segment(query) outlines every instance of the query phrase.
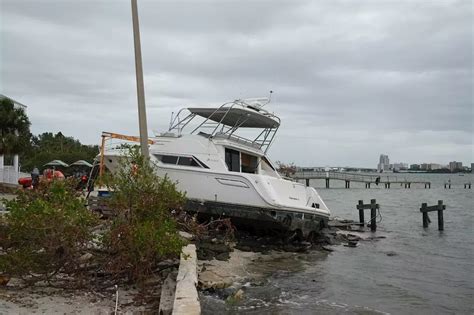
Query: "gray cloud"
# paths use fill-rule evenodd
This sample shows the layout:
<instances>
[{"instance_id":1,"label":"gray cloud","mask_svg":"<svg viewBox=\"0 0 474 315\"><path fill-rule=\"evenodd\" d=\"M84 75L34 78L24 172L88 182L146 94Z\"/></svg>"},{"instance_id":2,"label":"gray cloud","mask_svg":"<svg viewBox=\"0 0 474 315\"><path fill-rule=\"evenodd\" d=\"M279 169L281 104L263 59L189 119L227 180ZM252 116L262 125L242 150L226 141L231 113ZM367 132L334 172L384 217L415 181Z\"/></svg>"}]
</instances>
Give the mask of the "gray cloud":
<instances>
[{"instance_id":1,"label":"gray cloud","mask_svg":"<svg viewBox=\"0 0 474 315\"><path fill-rule=\"evenodd\" d=\"M393 160L412 162L447 162L454 159L471 162L473 158L473 124L472 3L468 1L421 1L208 1L197 3L189 1L139 1L139 8L149 125L150 129L165 129L171 112L187 105L217 104L231 99L267 95L269 90L274 90L274 100L268 107L283 117L280 135L270 152L273 158L308 165L346 165L375 166L380 152L388 153ZM23 1L1 0L1 69L0 92L27 104L35 133L60 130L87 143L97 143L102 130L138 134L133 47L129 1Z\"/></svg>"}]
</instances>

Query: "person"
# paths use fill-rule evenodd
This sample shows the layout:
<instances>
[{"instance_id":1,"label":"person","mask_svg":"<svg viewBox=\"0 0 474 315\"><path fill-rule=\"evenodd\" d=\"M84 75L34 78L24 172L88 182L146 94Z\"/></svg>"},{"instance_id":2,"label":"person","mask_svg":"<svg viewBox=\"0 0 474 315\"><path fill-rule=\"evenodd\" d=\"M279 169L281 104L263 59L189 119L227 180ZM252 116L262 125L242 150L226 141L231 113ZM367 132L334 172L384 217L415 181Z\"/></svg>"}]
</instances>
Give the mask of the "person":
<instances>
[{"instance_id":1,"label":"person","mask_svg":"<svg viewBox=\"0 0 474 315\"><path fill-rule=\"evenodd\" d=\"M34 188L36 188L39 183L39 178L40 174L39 169L35 166L31 174L32 182L33 189Z\"/></svg>"},{"instance_id":2,"label":"person","mask_svg":"<svg viewBox=\"0 0 474 315\"><path fill-rule=\"evenodd\" d=\"M376 183L377 187L380 182L380 176L378 176L375 181L375 185Z\"/></svg>"}]
</instances>

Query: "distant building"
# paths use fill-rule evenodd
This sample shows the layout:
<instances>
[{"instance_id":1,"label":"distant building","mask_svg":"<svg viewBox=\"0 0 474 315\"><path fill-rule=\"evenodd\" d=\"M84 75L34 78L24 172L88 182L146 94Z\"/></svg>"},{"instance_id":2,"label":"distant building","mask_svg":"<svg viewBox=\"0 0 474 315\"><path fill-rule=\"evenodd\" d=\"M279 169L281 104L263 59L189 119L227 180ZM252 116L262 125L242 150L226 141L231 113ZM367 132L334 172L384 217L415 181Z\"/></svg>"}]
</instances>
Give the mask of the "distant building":
<instances>
[{"instance_id":1,"label":"distant building","mask_svg":"<svg viewBox=\"0 0 474 315\"><path fill-rule=\"evenodd\" d=\"M17 101L2 94L0 94L0 100L3 99L10 99L13 103L15 107L20 108L24 108L22 109L26 110L27 106Z\"/></svg>"},{"instance_id":2,"label":"distant building","mask_svg":"<svg viewBox=\"0 0 474 315\"><path fill-rule=\"evenodd\" d=\"M379 172L386 171L390 170L390 164L388 155L381 154L379 160L379 162L377 168Z\"/></svg>"},{"instance_id":3,"label":"distant building","mask_svg":"<svg viewBox=\"0 0 474 315\"><path fill-rule=\"evenodd\" d=\"M411 164L409 168L411 170L420 170L420 165L418 164Z\"/></svg>"},{"instance_id":4,"label":"distant building","mask_svg":"<svg viewBox=\"0 0 474 315\"><path fill-rule=\"evenodd\" d=\"M13 165L4 165L5 163L4 155L0 153L0 182L8 183L17 184L18 179L21 175L20 172L19 161L19 157L17 153L13 157ZM0 100L5 98L9 99L13 102L14 106L18 108L22 108L26 111L27 106L15 100L4 95L0 94Z\"/></svg>"},{"instance_id":5,"label":"distant building","mask_svg":"<svg viewBox=\"0 0 474 315\"><path fill-rule=\"evenodd\" d=\"M445 166L440 164L434 163L430 163L430 170L436 170L445 168Z\"/></svg>"},{"instance_id":6,"label":"distant building","mask_svg":"<svg viewBox=\"0 0 474 315\"><path fill-rule=\"evenodd\" d=\"M449 163L449 168L451 172L458 170L462 170L463 168L462 162L459 162L453 161Z\"/></svg>"},{"instance_id":7,"label":"distant building","mask_svg":"<svg viewBox=\"0 0 474 315\"><path fill-rule=\"evenodd\" d=\"M408 164L406 163L394 163L392 167L392 168L394 171L407 170L408 168Z\"/></svg>"},{"instance_id":8,"label":"distant building","mask_svg":"<svg viewBox=\"0 0 474 315\"><path fill-rule=\"evenodd\" d=\"M428 171L432 170L436 170L444 168L444 166L440 164L434 163L422 163L420 166L420 170Z\"/></svg>"}]
</instances>

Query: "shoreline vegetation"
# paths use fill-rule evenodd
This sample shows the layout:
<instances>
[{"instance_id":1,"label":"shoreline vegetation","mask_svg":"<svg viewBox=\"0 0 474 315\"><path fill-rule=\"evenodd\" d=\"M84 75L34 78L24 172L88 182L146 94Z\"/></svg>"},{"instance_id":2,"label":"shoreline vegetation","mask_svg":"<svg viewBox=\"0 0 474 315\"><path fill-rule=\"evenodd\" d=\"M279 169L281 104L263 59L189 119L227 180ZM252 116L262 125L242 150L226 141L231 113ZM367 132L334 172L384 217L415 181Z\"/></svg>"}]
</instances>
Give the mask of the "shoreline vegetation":
<instances>
[{"instance_id":1,"label":"shoreline vegetation","mask_svg":"<svg viewBox=\"0 0 474 315\"><path fill-rule=\"evenodd\" d=\"M111 219L103 220L83 206L85 201L75 189L73 179L41 182L38 188L31 190L16 190L14 198L1 198L7 209L0 216L0 298L5 302L0 312L62 311L66 313L75 312L83 304L87 305L84 310L113 312L115 296L120 296L117 308L121 311L158 310L163 281L177 272L180 250L185 244L192 243L196 244L199 263L199 288L202 294L217 293L229 304L243 298L243 280L252 281L252 285L258 285L257 278L237 271L258 259L269 259L289 253L306 253L314 250L331 252L330 245L343 244L354 247L361 237L350 233L340 233L340 229L350 226L348 222L324 229L311 243L289 238L285 235L260 235L234 229L229 219L216 218L203 223L181 210L186 196L178 191L170 179L157 177L150 164L141 156L136 148L130 148L130 153L121 165L119 172L112 177L104 178L102 184L107 186L113 193L108 205L117 211Z\"/></svg>"}]
</instances>

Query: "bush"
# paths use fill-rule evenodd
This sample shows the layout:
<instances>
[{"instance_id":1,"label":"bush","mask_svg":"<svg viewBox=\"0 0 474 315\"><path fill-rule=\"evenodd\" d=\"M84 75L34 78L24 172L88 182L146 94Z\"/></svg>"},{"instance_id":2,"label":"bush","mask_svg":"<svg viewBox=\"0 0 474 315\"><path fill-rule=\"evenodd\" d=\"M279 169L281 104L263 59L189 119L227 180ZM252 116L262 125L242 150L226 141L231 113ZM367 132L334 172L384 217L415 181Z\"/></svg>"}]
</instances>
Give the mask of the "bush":
<instances>
[{"instance_id":1,"label":"bush","mask_svg":"<svg viewBox=\"0 0 474 315\"><path fill-rule=\"evenodd\" d=\"M42 280L51 281L58 273L77 274L80 270L79 259L93 240L92 227L96 226L98 222L97 216L87 210L74 188L76 183L68 180L64 181L57 180L50 182L41 182L36 190L20 190L15 200L4 201L9 211L2 220L0 227L0 272L12 276L17 276L31 283Z\"/></svg>"},{"instance_id":2,"label":"bush","mask_svg":"<svg viewBox=\"0 0 474 315\"><path fill-rule=\"evenodd\" d=\"M185 195L177 190L175 184L166 177L162 178L157 176L155 172L155 166L151 165L149 161L139 154L138 148L129 148L129 153L122 159L120 168L114 176L107 177L104 181L112 193L108 206L118 212L114 218L110 230L104 237L104 249L113 254L107 258L106 270L118 275L126 275L130 280L141 282L146 279L152 274L158 263L164 259L178 257L184 243L178 233L176 218L173 214L173 210L180 210L185 202Z\"/></svg>"}]
</instances>

